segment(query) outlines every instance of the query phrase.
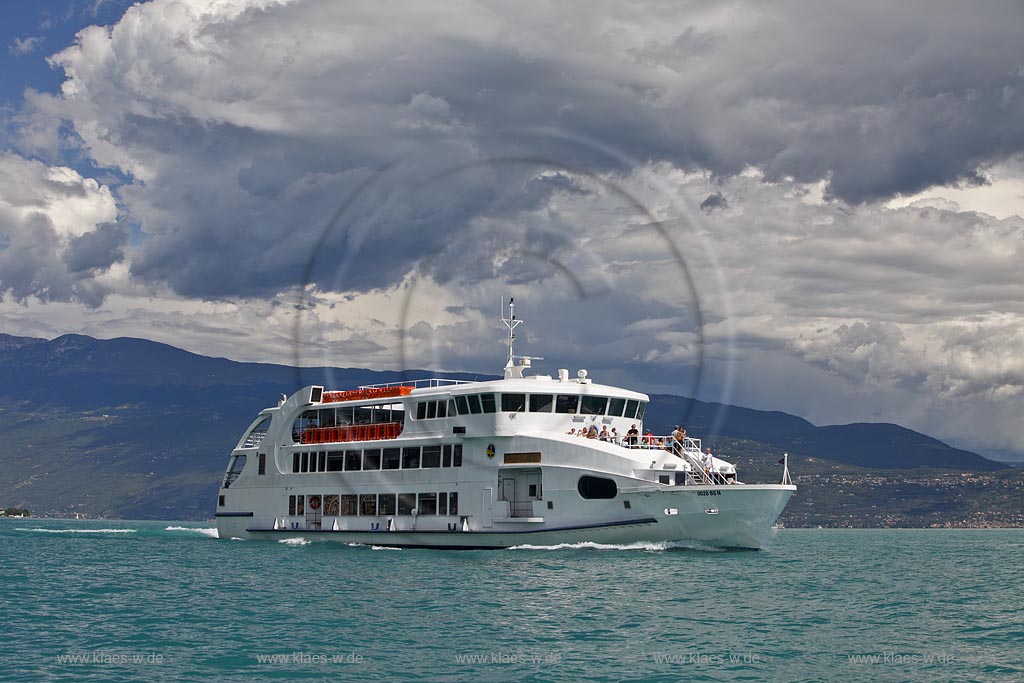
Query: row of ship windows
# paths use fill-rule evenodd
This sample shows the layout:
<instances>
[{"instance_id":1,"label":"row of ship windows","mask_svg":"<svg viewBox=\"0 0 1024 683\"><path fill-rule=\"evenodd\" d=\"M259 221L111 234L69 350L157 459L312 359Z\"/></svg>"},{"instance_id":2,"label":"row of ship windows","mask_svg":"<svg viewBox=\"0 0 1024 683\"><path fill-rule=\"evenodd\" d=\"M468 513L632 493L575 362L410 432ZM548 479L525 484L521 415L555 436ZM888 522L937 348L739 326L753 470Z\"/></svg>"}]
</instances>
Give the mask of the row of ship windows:
<instances>
[{"instance_id":1,"label":"row of ship windows","mask_svg":"<svg viewBox=\"0 0 1024 683\"><path fill-rule=\"evenodd\" d=\"M412 469L462 466L463 444L445 444L433 446L335 451L312 451L292 452L292 473L298 473Z\"/></svg>"},{"instance_id":2,"label":"row of ship windows","mask_svg":"<svg viewBox=\"0 0 1024 683\"><path fill-rule=\"evenodd\" d=\"M403 493L361 494L289 495L288 514L292 516L305 515L307 506L311 512L322 512L322 516L351 516L410 515L415 508L418 515L458 515L458 492Z\"/></svg>"},{"instance_id":3,"label":"row of ship windows","mask_svg":"<svg viewBox=\"0 0 1024 683\"><path fill-rule=\"evenodd\" d=\"M595 396L506 393L497 395L488 393L460 396L450 399L418 402L416 408L416 420L444 418L465 415L497 412L499 401L501 412L561 413L565 414L602 415L640 420L644 415L646 403L641 401Z\"/></svg>"}]
</instances>

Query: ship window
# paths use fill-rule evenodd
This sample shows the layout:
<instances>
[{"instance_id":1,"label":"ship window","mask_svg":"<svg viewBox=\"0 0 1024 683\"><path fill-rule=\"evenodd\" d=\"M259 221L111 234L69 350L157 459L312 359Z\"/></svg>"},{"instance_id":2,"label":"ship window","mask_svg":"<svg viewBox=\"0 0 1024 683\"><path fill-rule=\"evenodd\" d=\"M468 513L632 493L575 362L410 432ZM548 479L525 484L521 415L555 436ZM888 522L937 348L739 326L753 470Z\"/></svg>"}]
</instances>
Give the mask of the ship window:
<instances>
[{"instance_id":1,"label":"ship window","mask_svg":"<svg viewBox=\"0 0 1024 683\"><path fill-rule=\"evenodd\" d=\"M496 403L494 394L482 394L480 397L482 408L484 413L492 413L496 412Z\"/></svg>"},{"instance_id":2,"label":"ship window","mask_svg":"<svg viewBox=\"0 0 1024 683\"><path fill-rule=\"evenodd\" d=\"M640 402L636 417L637 420L641 420L644 416L645 410L647 403L645 402Z\"/></svg>"},{"instance_id":3,"label":"ship window","mask_svg":"<svg viewBox=\"0 0 1024 683\"><path fill-rule=\"evenodd\" d=\"M396 494L380 494L379 499L379 507L378 511L380 515L394 515L396 512Z\"/></svg>"},{"instance_id":4,"label":"ship window","mask_svg":"<svg viewBox=\"0 0 1024 683\"><path fill-rule=\"evenodd\" d=\"M330 427L335 426L335 411L332 407L331 409L323 409L319 410L319 427Z\"/></svg>"},{"instance_id":5,"label":"ship window","mask_svg":"<svg viewBox=\"0 0 1024 683\"><path fill-rule=\"evenodd\" d=\"M416 419L421 420L426 419L426 414L427 406L426 402L417 402L417 410Z\"/></svg>"},{"instance_id":6,"label":"ship window","mask_svg":"<svg viewBox=\"0 0 1024 683\"><path fill-rule=\"evenodd\" d=\"M427 419L433 419L437 417L437 401L431 401L427 403Z\"/></svg>"},{"instance_id":7,"label":"ship window","mask_svg":"<svg viewBox=\"0 0 1024 683\"><path fill-rule=\"evenodd\" d=\"M326 471L331 472L335 472L342 471L344 459L343 453L335 451L336 452L329 452L327 459L327 467Z\"/></svg>"},{"instance_id":8,"label":"ship window","mask_svg":"<svg viewBox=\"0 0 1024 683\"><path fill-rule=\"evenodd\" d=\"M453 460L452 465L455 467L462 467L462 460L463 448L462 444L454 444L453 449Z\"/></svg>"},{"instance_id":9,"label":"ship window","mask_svg":"<svg viewBox=\"0 0 1024 683\"><path fill-rule=\"evenodd\" d=\"M474 394L466 397L469 407L471 414L479 414L482 412L479 397L479 395Z\"/></svg>"},{"instance_id":10,"label":"ship window","mask_svg":"<svg viewBox=\"0 0 1024 683\"><path fill-rule=\"evenodd\" d=\"M289 498L288 509L288 515L291 516L295 515L296 505L295 496L290 494Z\"/></svg>"},{"instance_id":11,"label":"ship window","mask_svg":"<svg viewBox=\"0 0 1024 683\"><path fill-rule=\"evenodd\" d=\"M381 453L380 449L368 449L364 451L363 468L365 470L379 470L381 467Z\"/></svg>"},{"instance_id":12,"label":"ship window","mask_svg":"<svg viewBox=\"0 0 1024 683\"><path fill-rule=\"evenodd\" d=\"M575 395L557 395L556 402L556 413L576 414L579 402L579 396Z\"/></svg>"},{"instance_id":13,"label":"ship window","mask_svg":"<svg viewBox=\"0 0 1024 683\"><path fill-rule=\"evenodd\" d=\"M223 494L218 496L218 506L220 507L224 507L225 505L225 494L224 496Z\"/></svg>"},{"instance_id":14,"label":"ship window","mask_svg":"<svg viewBox=\"0 0 1024 683\"><path fill-rule=\"evenodd\" d=\"M324 495L324 503L323 516L338 516L339 512L339 496L335 494Z\"/></svg>"},{"instance_id":15,"label":"ship window","mask_svg":"<svg viewBox=\"0 0 1024 683\"><path fill-rule=\"evenodd\" d=\"M542 412L549 413L552 411L553 401L553 396L548 394L532 394L530 397L530 412Z\"/></svg>"},{"instance_id":16,"label":"ship window","mask_svg":"<svg viewBox=\"0 0 1024 683\"><path fill-rule=\"evenodd\" d=\"M438 403L438 411L437 418L444 418L448 416L447 409L448 402L445 400L439 400Z\"/></svg>"},{"instance_id":17,"label":"ship window","mask_svg":"<svg viewBox=\"0 0 1024 683\"><path fill-rule=\"evenodd\" d=\"M443 447L443 454L442 467L451 467L452 463L452 444L445 444Z\"/></svg>"},{"instance_id":18,"label":"ship window","mask_svg":"<svg viewBox=\"0 0 1024 683\"><path fill-rule=\"evenodd\" d=\"M420 467L420 447L407 447L403 449L402 465L402 469L415 469Z\"/></svg>"},{"instance_id":19,"label":"ship window","mask_svg":"<svg viewBox=\"0 0 1024 683\"><path fill-rule=\"evenodd\" d=\"M437 513L440 515L447 515L448 494L443 492L439 494L438 493L437 504L438 509Z\"/></svg>"},{"instance_id":20,"label":"ship window","mask_svg":"<svg viewBox=\"0 0 1024 683\"><path fill-rule=\"evenodd\" d=\"M357 514L358 500L358 496L350 494L341 495L340 505L341 503L341 510L340 514L343 516L353 516Z\"/></svg>"},{"instance_id":21,"label":"ship window","mask_svg":"<svg viewBox=\"0 0 1024 683\"><path fill-rule=\"evenodd\" d=\"M588 415L603 415L608 401L607 397L583 396L581 404L581 414Z\"/></svg>"},{"instance_id":22,"label":"ship window","mask_svg":"<svg viewBox=\"0 0 1024 683\"><path fill-rule=\"evenodd\" d=\"M350 407L346 407L344 408L338 408L336 411L337 420L339 425L350 425L354 424L354 408Z\"/></svg>"},{"instance_id":23,"label":"ship window","mask_svg":"<svg viewBox=\"0 0 1024 683\"><path fill-rule=\"evenodd\" d=\"M614 480L599 477L587 476L582 476L578 482L577 488L581 497L585 499L613 499L617 494L617 486Z\"/></svg>"},{"instance_id":24,"label":"ship window","mask_svg":"<svg viewBox=\"0 0 1024 683\"><path fill-rule=\"evenodd\" d=\"M635 400L628 400L626 406L624 417L630 419L635 419L639 401Z\"/></svg>"},{"instance_id":25,"label":"ship window","mask_svg":"<svg viewBox=\"0 0 1024 683\"><path fill-rule=\"evenodd\" d=\"M437 515L437 493L420 493L418 496L418 511L419 515Z\"/></svg>"},{"instance_id":26,"label":"ship window","mask_svg":"<svg viewBox=\"0 0 1024 683\"><path fill-rule=\"evenodd\" d=\"M318 465L317 472L326 472L326 458L327 454L326 451L320 451L318 457Z\"/></svg>"},{"instance_id":27,"label":"ship window","mask_svg":"<svg viewBox=\"0 0 1024 683\"><path fill-rule=\"evenodd\" d=\"M301 460L300 471L303 473L309 473L309 452L302 452L301 456Z\"/></svg>"},{"instance_id":28,"label":"ship window","mask_svg":"<svg viewBox=\"0 0 1024 683\"><path fill-rule=\"evenodd\" d=\"M300 452L293 452L292 463L292 473L300 473Z\"/></svg>"},{"instance_id":29,"label":"ship window","mask_svg":"<svg viewBox=\"0 0 1024 683\"><path fill-rule=\"evenodd\" d=\"M361 469L361 451L357 450L345 450L345 471L357 471Z\"/></svg>"},{"instance_id":30,"label":"ship window","mask_svg":"<svg viewBox=\"0 0 1024 683\"><path fill-rule=\"evenodd\" d=\"M397 515L410 515L416 503L416 493L404 493L402 494L398 494L398 498Z\"/></svg>"},{"instance_id":31,"label":"ship window","mask_svg":"<svg viewBox=\"0 0 1024 683\"><path fill-rule=\"evenodd\" d=\"M399 469L400 461L400 448L383 448L382 465L382 469L389 470Z\"/></svg>"},{"instance_id":32,"label":"ship window","mask_svg":"<svg viewBox=\"0 0 1024 683\"><path fill-rule=\"evenodd\" d=\"M449 399L448 404L448 417L454 417L458 414L457 411L456 404L454 399Z\"/></svg>"},{"instance_id":33,"label":"ship window","mask_svg":"<svg viewBox=\"0 0 1024 683\"><path fill-rule=\"evenodd\" d=\"M266 453L259 453L258 458L258 468L257 475L266 475Z\"/></svg>"},{"instance_id":34,"label":"ship window","mask_svg":"<svg viewBox=\"0 0 1024 683\"><path fill-rule=\"evenodd\" d=\"M366 516L376 516L377 512L377 498L376 494L360 494L360 514Z\"/></svg>"},{"instance_id":35,"label":"ship window","mask_svg":"<svg viewBox=\"0 0 1024 683\"><path fill-rule=\"evenodd\" d=\"M469 408L468 403L465 396L459 396L454 399L457 407L457 411L459 415L465 415L469 414Z\"/></svg>"},{"instance_id":36,"label":"ship window","mask_svg":"<svg viewBox=\"0 0 1024 683\"><path fill-rule=\"evenodd\" d=\"M422 450L422 467L427 468L435 468L441 466L441 446L425 446Z\"/></svg>"},{"instance_id":37,"label":"ship window","mask_svg":"<svg viewBox=\"0 0 1024 683\"><path fill-rule=\"evenodd\" d=\"M449 495L449 508L448 515L458 515L458 492L450 492Z\"/></svg>"},{"instance_id":38,"label":"ship window","mask_svg":"<svg viewBox=\"0 0 1024 683\"><path fill-rule=\"evenodd\" d=\"M611 398L608 412L608 416L621 417L625 407L626 399L622 398Z\"/></svg>"},{"instance_id":39,"label":"ship window","mask_svg":"<svg viewBox=\"0 0 1024 683\"><path fill-rule=\"evenodd\" d=\"M521 412L526 410L526 398L525 394L502 394L501 397L502 411L507 412Z\"/></svg>"},{"instance_id":40,"label":"ship window","mask_svg":"<svg viewBox=\"0 0 1024 683\"><path fill-rule=\"evenodd\" d=\"M304 502L305 498L304 495L296 495L296 515L305 515L305 507Z\"/></svg>"}]
</instances>

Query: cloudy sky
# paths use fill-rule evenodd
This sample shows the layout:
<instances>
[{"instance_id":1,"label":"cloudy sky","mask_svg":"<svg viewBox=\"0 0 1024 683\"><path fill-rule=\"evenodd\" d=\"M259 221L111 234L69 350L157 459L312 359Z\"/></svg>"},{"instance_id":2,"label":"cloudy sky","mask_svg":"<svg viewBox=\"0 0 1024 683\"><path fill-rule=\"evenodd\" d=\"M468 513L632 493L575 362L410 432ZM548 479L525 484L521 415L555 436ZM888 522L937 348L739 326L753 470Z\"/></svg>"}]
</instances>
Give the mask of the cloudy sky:
<instances>
[{"instance_id":1,"label":"cloudy sky","mask_svg":"<svg viewBox=\"0 0 1024 683\"><path fill-rule=\"evenodd\" d=\"M1024 181L1024 7L1019 3L597 3L363 3L326 0L156 0L133 5L119 0L5 3L0 14L0 332L50 337L73 331L99 337L138 336L240 360L385 368L420 367L497 373L504 360L497 320L500 296L515 296L524 325L518 351L541 357L540 371L586 367L596 380L799 414L817 423L891 420L981 452L1024 451Z\"/></svg>"}]
</instances>

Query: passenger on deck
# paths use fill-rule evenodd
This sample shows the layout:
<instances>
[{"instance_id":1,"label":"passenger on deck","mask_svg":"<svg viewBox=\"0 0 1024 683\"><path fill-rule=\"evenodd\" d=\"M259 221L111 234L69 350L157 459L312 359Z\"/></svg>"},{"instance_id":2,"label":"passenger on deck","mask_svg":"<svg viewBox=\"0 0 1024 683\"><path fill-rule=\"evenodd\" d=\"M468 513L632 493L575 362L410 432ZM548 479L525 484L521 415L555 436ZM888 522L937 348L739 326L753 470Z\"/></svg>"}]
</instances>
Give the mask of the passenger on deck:
<instances>
[{"instance_id":1,"label":"passenger on deck","mask_svg":"<svg viewBox=\"0 0 1024 683\"><path fill-rule=\"evenodd\" d=\"M607 442L611 440L611 435L608 430L607 425L604 425L599 435L599 439L603 441Z\"/></svg>"},{"instance_id":2,"label":"passenger on deck","mask_svg":"<svg viewBox=\"0 0 1024 683\"><path fill-rule=\"evenodd\" d=\"M569 435L575 435L576 431L575 428L570 428L570 430L566 433Z\"/></svg>"},{"instance_id":3,"label":"passenger on deck","mask_svg":"<svg viewBox=\"0 0 1024 683\"><path fill-rule=\"evenodd\" d=\"M631 428L627 432L626 440L628 446L633 446L637 445L639 437L639 432L635 424L632 424Z\"/></svg>"},{"instance_id":4,"label":"passenger on deck","mask_svg":"<svg viewBox=\"0 0 1024 683\"><path fill-rule=\"evenodd\" d=\"M587 438L594 439L598 438L598 431L595 425L591 425L587 433Z\"/></svg>"},{"instance_id":5,"label":"passenger on deck","mask_svg":"<svg viewBox=\"0 0 1024 683\"><path fill-rule=\"evenodd\" d=\"M610 438L612 442L619 445L621 437L617 432L617 428L613 427L610 433Z\"/></svg>"},{"instance_id":6,"label":"passenger on deck","mask_svg":"<svg viewBox=\"0 0 1024 683\"><path fill-rule=\"evenodd\" d=\"M655 441L652 431L648 429L644 432L643 443L646 445L653 445Z\"/></svg>"}]
</instances>

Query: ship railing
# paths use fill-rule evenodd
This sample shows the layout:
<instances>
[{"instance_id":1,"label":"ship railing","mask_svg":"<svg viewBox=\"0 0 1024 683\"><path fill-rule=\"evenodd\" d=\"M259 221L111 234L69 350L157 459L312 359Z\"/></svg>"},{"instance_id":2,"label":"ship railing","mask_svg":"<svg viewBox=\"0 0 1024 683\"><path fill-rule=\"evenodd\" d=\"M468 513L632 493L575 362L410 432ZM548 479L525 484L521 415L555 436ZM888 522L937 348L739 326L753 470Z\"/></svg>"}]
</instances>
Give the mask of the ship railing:
<instances>
[{"instance_id":1,"label":"ship railing","mask_svg":"<svg viewBox=\"0 0 1024 683\"><path fill-rule=\"evenodd\" d=\"M389 388L399 386L411 386L415 388L428 388L476 383L474 381L439 378L423 378L421 379L407 380L383 383L363 385L359 385L359 389Z\"/></svg>"},{"instance_id":2,"label":"ship railing","mask_svg":"<svg viewBox=\"0 0 1024 683\"><path fill-rule=\"evenodd\" d=\"M676 455L690 466L689 475L697 482L703 484L714 484L715 473L708 470L700 460L701 450L701 440L685 436L679 439L671 435L662 436L646 434L638 437L627 438L623 444L626 448L633 449L667 451Z\"/></svg>"},{"instance_id":3,"label":"ship railing","mask_svg":"<svg viewBox=\"0 0 1024 683\"><path fill-rule=\"evenodd\" d=\"M323 427L311 427L300 430L295 434L297 442L304 444L340 443L346 442L395 439L402 433L404 425L400 422L389 422L358 425L354 425Z\"/></svg>"},{"instance_id":4,"label":"ship railing","mask_svg":"<svg viewBox=\"0 0 1024 683\"><path fill-rule=\"evenodd\" d=\"M247 436L241 447L242 448L253 448L258 446L266 436L267 432L265 431L254 431Z\"/></svg>"}]
</instances>

